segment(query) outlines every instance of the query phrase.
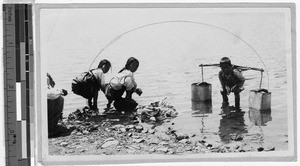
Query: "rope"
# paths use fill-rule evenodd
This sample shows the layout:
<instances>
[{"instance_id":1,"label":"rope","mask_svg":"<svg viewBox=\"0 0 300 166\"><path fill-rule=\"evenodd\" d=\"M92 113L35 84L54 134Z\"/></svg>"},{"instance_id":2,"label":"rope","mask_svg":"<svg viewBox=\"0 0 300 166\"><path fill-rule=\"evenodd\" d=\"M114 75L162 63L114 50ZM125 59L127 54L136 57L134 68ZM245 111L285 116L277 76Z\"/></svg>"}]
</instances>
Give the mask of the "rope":
<instances>
[{"instance_id":1,"label":"rope","mask_svg":"<svg viewBox=\"0 0 300 166\"><path fill-rule=\"evenodd\" d=\"M134 28L125 32L121 34L116 37L103 47L100 51L95 57L89 67L89 69L90 69L92 65L100 54L107 48L118 40L123 36L131 32L147 27L161 24L174 23L188 23L202 25L215 28L223 31L229 34L230 34L240 40L248 46L256 55L259 58L263 65L265 69L267 76L268 84L268 90L269 88L269 75L267 69L267 68L261 57L255 49L247 42L243 39L237 35L227 30L210 24L198 22L193 21L177 20L165 21L153 23L148 24Z\"/></svg>"}]
</instances>

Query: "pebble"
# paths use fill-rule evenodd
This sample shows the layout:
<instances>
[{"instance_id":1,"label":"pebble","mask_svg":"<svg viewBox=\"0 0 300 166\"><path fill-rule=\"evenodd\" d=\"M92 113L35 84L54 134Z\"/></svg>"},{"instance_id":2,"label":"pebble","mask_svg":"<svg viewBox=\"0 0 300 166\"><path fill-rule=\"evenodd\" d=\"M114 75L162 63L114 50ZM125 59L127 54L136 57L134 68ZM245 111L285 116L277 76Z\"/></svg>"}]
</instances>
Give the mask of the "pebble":
<instances>
[{"instance_id":1,"label":"pebble","mask_svg":"<svg viewBox=\"0 0 300 166\"><path fill-rule=\"evenodd\" d=\"M181 143L185 144L189 141L187 139L183 139L178 142Z\"/></svg>"},{"instance_id":2,"label":"pebble","mask_svg":"<svg viewBox=\"0 0 300 166\"><path fill-rule=\"evenodd\" d=\"M76 135L79 136L84 135L80 132L77 132Z\"/></svg>"},{"instance_id":3,"label":"pebble","mask_svg":"<svg viewBox=\"0 0 300 166\"><path fill-rule=\"evenodd\" d=\"M168 152L168 148L166 147L164 148L159 148L156 150L162 152L167 153Z\"/></svg>"},{"instance_id":4,"label":"pebble","mask_svg":"<svg viewBox=\"0 0 300 166\"><path fill-rule=\"evenodd\" d=\"M153 134L155 133L155 130L154 129L150 129L149 131L148 129L148 133Z\"/></svg>"},{"instance_id":5,"label":"pebble","mask_svg":"<svg viewBox=\"0 0 300 166\"><path fill-rule=\"evenodd\" d=\"M89 133L89 131L85 130L83 132L84 135L88 135Z\"/></svg>"},{"instance_id":6,"label":"pebble","mask_svg":"<svg viewBox=\"0 0 300 166\"><path fill-rule=\"evenodd\" d=\"M105 148L106 148L110 146L115 146L119 144L119 141L115 140L114 141L110 141L106 142L100 147Z\"/></svg>"},{"instance_id":7,"label":"pebble","mask_svg":"<svg viewBox=\"0 0 300 166\"><path fill-rule=\"evenodd\" d=\"M128 129L134 129L135 126L133 125L129 125L125 127Z\"/></svg>"},{"instance_id":8,"label":"pebble","mask_svg":"<svg viewBox=\"0 0 300 166\"><path fill-rule=\"evenodd\" d=\"M120 131L124 133L125 132L127 131L126 128L120 128Z\"/></svg>"},{"instance_id":9,"label":"pebble","mask_svg":"<svg viewBox=\"0 0 300 166\"><path fill-rule=\"evenodd\" d=\"M112 137L109 138L105 139L104 142L112 141L116 139Z\"/></svg>"},{"instance_id":10,"label":"pebble","mask_svg":"<svg viewBox=\"0 0 300 166\"><path fill-rule=\"evenodd\" d=\"M62 142L61 141L60 146L66 147L68 144L67 142Z\"/></svg>"},{"instance_id":11,"label":"pebble","mask_svg":"<svg viewBox=\"0 0 300 166\"><path fill-rule=\"evenodd\" d=\"M180 134L182 133L178 134L177 132L176 137L176 139L179 141L183 139L187 139L190 137L186 134Z\"/></svg>"},{"instance_id":12,"label":"pebble","mask_svg":"<svg viewBox=\"0 0 300 166\"><path fill-rule=\"evenodd\" d=\"M260 152L264 150L264 148L263 147L259 147L257 150Z\"/></svg>"},{"instance_id":13,"label":"pebble","mask_svg":"<svg viewBox=\"0 0 300 166\"><path fill-rule=\"evenodd\" d=\"M141 143L145 141L144 139L133 139L133 142L137 143Z\"/></svg>"},{"instance_id":14,"label":"pebble","mask_svg":"<svg viewBox=\"0 0 300 166\"><path fill-rule=\"evenodd\" d=\"M143 129L143 126L139 125L134 127L136 128L136 131L137 129L140 133Z\"/></svg>"},{"instance_id":15,"label":"pebble","mask_svg":"<svg viewBox=\"0 0 300 166\"><path fill-rule=\"evenodd\" d=\"M150 120L150 121L155 122L156 120L156 118L155 117L151 117Z\"/></svg>"}]
</instances>

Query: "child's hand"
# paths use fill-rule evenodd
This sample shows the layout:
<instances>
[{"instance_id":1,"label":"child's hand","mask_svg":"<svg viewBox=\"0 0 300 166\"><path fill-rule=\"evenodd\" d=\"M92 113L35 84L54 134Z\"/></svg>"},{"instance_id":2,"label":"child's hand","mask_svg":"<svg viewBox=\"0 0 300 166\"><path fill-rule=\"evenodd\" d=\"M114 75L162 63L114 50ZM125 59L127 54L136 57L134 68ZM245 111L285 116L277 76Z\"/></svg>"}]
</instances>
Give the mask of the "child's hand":
<instances>
[{"instance_id":1,"label":"child's hand","mask_svg":"<svg viewBox=\"0 0 300 166\"><path fill-rule=\"evenodd\" d=\"M140 96L143 92L142 91L140 88L137 88L135 92Z\"/></svg>"},{"instance_id":2,"label":"child's hand","mask_svg":"<svg viewBox=\"0 0 300 166\"><path fill-rule=\"evenodd\" d=\"M65 96L68 94L67 90L63 89L60 91L62 91L62 95Z\"/></svg>"}]
</instances>

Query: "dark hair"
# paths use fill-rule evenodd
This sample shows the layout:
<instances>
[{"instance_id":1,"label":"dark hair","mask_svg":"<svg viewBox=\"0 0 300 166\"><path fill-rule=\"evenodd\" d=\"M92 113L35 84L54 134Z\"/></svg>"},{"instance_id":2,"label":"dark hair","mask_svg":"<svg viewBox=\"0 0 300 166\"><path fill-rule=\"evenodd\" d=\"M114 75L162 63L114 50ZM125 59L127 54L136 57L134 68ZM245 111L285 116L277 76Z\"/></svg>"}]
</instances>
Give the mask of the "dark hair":
<instances>
[{"instance_id":1,"label":"dark hair","mask_svg":"<svg viewBox=\"0 0 300 166\"><path fill-rule=\"evenodd\" d=\"M231 60L227 57L223 57L220 61L220 66L222 66L224 64L229 64L231 67Z\"/></svg>"},{"instance_id":2,"label":"dark hair","mask_svg":"<svg viewBox=\"0 0 300 166\"><path fill-rule=\"evenodd\" d=\"M102 60L101 60L98 66L98 68L102 68L104 65L108 65L111 66L111 64L108 60L104 59Z\"/></svg>"},{"instance_id":3,"label":"dark hair","mask_svg":"<svg viewBox=\"0 0 300 166\"><path fill-rule=\"evenodd\" d=\"M126 68L128 70L130 66L133 62L135 62L139 63L139 62L136 58L132 57L130 57L127 61L125 67L120 70L119 73L125 70Z\"/></svg>"}]
</instances>

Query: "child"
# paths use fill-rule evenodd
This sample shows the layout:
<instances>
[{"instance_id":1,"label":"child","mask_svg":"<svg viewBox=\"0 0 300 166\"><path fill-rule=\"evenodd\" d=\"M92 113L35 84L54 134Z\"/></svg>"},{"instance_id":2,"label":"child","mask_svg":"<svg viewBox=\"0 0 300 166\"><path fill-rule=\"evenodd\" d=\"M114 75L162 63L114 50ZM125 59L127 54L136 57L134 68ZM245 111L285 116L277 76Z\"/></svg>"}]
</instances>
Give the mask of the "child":
<instances>
[{"instance_id":1,"label":"child","mask_svg":"<svg viewBox=\"0 0 300 166\"><path fill-rule=\"evenodd\" d=\"M101 90L104 92L105 86L105 81L104 74L106 74L109 70L111 68L111 64L108 60L104 59L105 60L101 60L98 66L99 67L90 71L94 76L96 80L96 86L92 87L92 89L93 97L88 99L88 104L90 108L90 109L97 110L98 110L97 103L98 95L98 91ZM93 103L92 101L93 99Z\"/></svg>"},{"instance_id":2,"label":"child","mask_svg":"<svg viewBox=\"0 0 300 166\"><path fill-rule=\"evenodd\" d=\"M64 104L64 98L61 96L65 96L69 93L66 90L62 89L56 89L54 80L52 78L48 72L47 74L47 104L48 124L48 129L49 137L52 137L60 134L58 128L58 122L60 118L61 120Z\"/></svg>"},{"instance_id":3,"label":"child","mask_svg":"<svg viewBox=\"0 0 300 166\"><path fill-rule=\"evenodd\" d=\"M222 106L228 106L229 104L228 99L228 95L232 92L234 93L235 97L235 106L236 110L240 110L240 92L244 90L243 86L245 81L245 79L239 71L233 69L233 67L229 58L227 57L223 57L220 62L221 71L219 73L219 78L222 88L221 93L223 100Z\"/></svg>"},{"instance_id":4,"label":"child","mask_svg":"<svg viewBox=\"0 0 300 166\"><path fill-rule=\"evenodd\" d=\"M133 74L138 68L139 66L139 61L135 58L134 57L130 57L127 61L127 62L124 68L120 70L116 77L112 78L112 79L107 86L105 92L106 96L109 101L107 105L107 109L109 109L112 102L115 100L114 105L117 110L121 109L126 110L130 110L134 109L137 105L137 103L133 100L132 99L132 95L134 92L140 95L142 94L142 90L139 88L137 88L137 84L135 81ZM123 95L126 90L126 94L125 99L121 97Z\"/></svg>"},{"instance_id":5,"label":"child","mask_svg":"<svg viewBox=\"0 0 300 166\"><path fill-rule=\"evenodd\" d=\"M104 59L102 60L101 60L98 66L98 68L90 70L89 72L85 72L83 73L79 76L74 79L72 85L72 91L76 94L80 95L85 98L88 99L88 103L89 109L98 111L97 103L98 95L99 90L105 91L105 81L104 74L108 72L111 66L111 64L108 60Z\"/></svg>"}]
</instances>

